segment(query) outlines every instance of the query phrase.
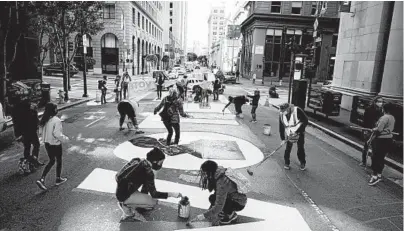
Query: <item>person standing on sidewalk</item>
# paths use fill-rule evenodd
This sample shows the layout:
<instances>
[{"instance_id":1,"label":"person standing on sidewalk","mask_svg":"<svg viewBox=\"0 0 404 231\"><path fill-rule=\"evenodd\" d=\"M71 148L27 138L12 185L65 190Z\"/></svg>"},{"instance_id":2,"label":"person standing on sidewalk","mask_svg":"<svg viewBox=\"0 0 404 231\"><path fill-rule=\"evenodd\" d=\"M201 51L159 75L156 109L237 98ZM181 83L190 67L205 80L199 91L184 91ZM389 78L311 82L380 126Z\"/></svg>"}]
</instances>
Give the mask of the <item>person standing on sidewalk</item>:
<instances>
[{"instance_id":1,"label":"person standing on sidewalk","mask_svg":"<svg viewBox=\"0 0 404 231\"><path fill-rule=\"evenodd\" d=\"M122 79L123 83L123 89L124 99L128 98L127 97L127 94L129 86L129 82L133 81L132 80L130 76L126 70L123 75L123 81Z\"/></svg>"},{"instance_id":2,"label":"person standing on sidewalk","mask_svg":"<svg viewBox=\"0 0 404 231\"><path fill-rule=\"evenodd\" d=\"M119 130L121 131L125 129L122 127L125 120L126 116L128 116L128 118L132 124L132 126L129 125L131 123L128 123L128 128L130 130L136 130L136 134L141 134L145 132L140 131L138 125L136 118L136 110L139 106L138 103L131 100L124 99L118 104L117 108L120 115L119 126Z\"/></svg>"},{"instance_id":3,"label":"person standing on sidewalk","mask_svg":"<svg viewBox=\"0 0 404 231\"><path fill-rule=\"evenodd\" d=\"M306 168L306 158L304 146L305 138L305 129L308 124L308 117L302 109L298 107L288 103L284 103L279 106L280 110L279 123L279 129L280 137L283 143L287 142L285 151L284 156L285 163L284 168L288 170L290 169L290 154L292 149L293 143L292 137L298 136L297 143L298 150L297 151L297 155L300 162L300 170L304 171Z\"/></svg>"},{"instance_id":4,"label":"person standing on sidewalk","mask_svg":"<svg viewBox=\"0 0 404 231\"><path fill-rule=\"evenodd\" d=\"M156 78L157 95L157 96L159 100L162 98L162 90L165 80L165 76L164 78L163 74L159 73L158 78Z\"/></svg>"},{"instance_id":5,"label":"person standing on sidewalk","mask_svg":"<svg viewBox=\"0 0 404 231\"><path fill-rule=\"evenodd\" d=\"M239 70L237 68L236 75L236 81L239 82L239 78L240 74Z\"/></svg>"},{"instance_id":6,"label":"person standing on sidewalk","mask_svg":"<svg viewBox=\"0 0 404 231\"><path fill-rule=\"evenodd\" d=\"M382 178L382 172L384 168L384 161L386 154L392 150L393 142L393 137L392 133L394 129L395 125L395 119L391 112L394 110L394 105L390 103L386 103L383 107L383 111L384 115L378 120L377 125L372 131L374 132L376 136L374 140L371 142L373 154L372 157L372 167L373 173L368 183L371 186L376 185Z\"/></svg>"},{"instance_id":7,"label":"person standing on sidewalk","mask_svg":"<svg viewBox=\"0 0 404 231\"><path fill-rule=\"evenodd\" d=\"M377 123L377 122L383 115L382 109L384 102L383 98L380 96L376 96L371 102L370 106L365 110L364 117L364 127L367 128L371 129L375 127ZM367 131L363 131L363 137L365 141L364 146L364 148L362 154L362 160L359 166L363 166L363 167L367 165L367 154L369 150L369 148L368 141L371 135L371 132Z\"/></svg>"},{"instance_id":8,"label":"person standing on sidewalk","mask_svg":"<svg viewBox=\"0 0 404 231\"><path fill-rule=\"evenodd\" d=\"M12 112L12 117L15 136L17 141L21 141L24 146L24 157L21 161L25 161L37 167L45 165L38 161L39 152L40 144L38 134L38 127L39 123L37 107L35 104L30 103L28 97L23 96L13 109ZM31 145L33 149L31 153Z\"/></svg>"},{"instance_id":9,"label":"person standing on sidewalk","mask_svg":"<svg viewBox=\"0 0 404 231\"><path fill-rule=\"evenodd\" d=\"M255 70L252 77L253 84L255 84L256 78L256 70Z\"/></svg>"},{"instance_id":10,"label":"person standing on sidewalk","mask_svg":"<svg viewBox=\"0 0 404 231\"><path fill-rule=\"evenodd\" d=\"M254 91L254 95L248 95L246 96L252 99L251 105L252 105L251 113L252 117L252 120L249 122L256 123L257 123L256 116L256 110L258 106L260 97L260 92L258 89Z\"/></svg>"},{"instance_id":11,"label":"person standing on sidewalk","mask_svg":"<svg viewBox=\"0 0 404 231\"><path fill-rule=\"evenodd\" d=\"M122 87L121 76L119 75L117 75L114 82L115 82L115 88L116 98L116 102L120 102L122 99Z\"/></svg>"},{"instance_id":12,"label":"person standing on sidewalk","mask_svg":"<svg viewBox=\"0 0 404 231\"><path fill-rule=\"evenodd\" d=\"M62 165L62 142L70 140L69 138L63 134L62 121L56 116L58 111L57 109L57 105L53 103L46 104L44 113L42 118L40 122L40 126L42 127L42 137L45 144L45 148L49 157L49 161L44 170L40 179L36 181L36 185L43 190L47 190L47 187L45 185L45 180L46 176L56 162L56 184L57 186L67 181L67 178L61 177Z\"/></svg>"},{"instance_id":13,"label":"person standing on sidewalk","mask_svg":"<svg viewBox=\"0 0 404 231\"><path fill-rule=\"evenodd\" d=\"M103 80L101 82L101 104L106 104L106 100L107 86L107 76L103 76Z\"/></svg>"},{"instance_id":14,"label":"person standing on sidewalk","mask_svg":"<svg viewBox=\"0 0 404 231\"><path fill-rule=\"evenodd\" d=\"M175 88L170 88L169 95L165 97L155 109L153 114L157 114L163 107L163 111L160 114L162 120L167 130L168 134L166 140L166 145L169 146L171 145L171 140L173 133L173 128L175 132L175 139L173 144L178 145L180 137L180 115L183 117L190 117L183 111L183 100L179 99L178 94ZM164 140L160 140L160 142L164 142Z\"/></svg>"},{"instance_id":15,"label":"person standing on sidewalk","mask_svg":"<svg viewBox=\"0 0 404 231\"><path fill-rule=\"evenodd\" d=\"M215 101L219 99L219 89L221 88L221 84L218 79L216 79L213 86L213 94L214 98L213 100Z\"/></svg>"}]
</instances>

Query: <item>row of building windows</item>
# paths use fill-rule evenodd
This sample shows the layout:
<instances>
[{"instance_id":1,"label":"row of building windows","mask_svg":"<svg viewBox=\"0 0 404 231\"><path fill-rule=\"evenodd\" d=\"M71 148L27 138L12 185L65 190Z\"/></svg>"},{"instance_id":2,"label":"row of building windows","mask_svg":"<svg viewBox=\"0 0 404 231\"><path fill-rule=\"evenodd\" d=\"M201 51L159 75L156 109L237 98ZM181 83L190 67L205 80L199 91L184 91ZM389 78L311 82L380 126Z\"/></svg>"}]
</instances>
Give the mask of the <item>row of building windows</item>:
<instances>
[{"instance_id":1,"label":"row of building windows","mask_svg":"<svg viewBox=\"0 0 404 231\"><path fill-rule=\"evenodd\" d=\"M214 13L218 13L219 11L218 10L214 10ZM224 13L224 10L220 10L220 13Z\"/></svg>"},{"instance_id":2,"label":"row of building windows","mask_svg":"<svg viewBox=\"0 0 404 231\"><path fill-rule=\"evenodd\" d=\"M291 14L296 15L300 15L302 14L302 10L303 2L299 1L294 1L292 2L291 3ZM282 2L280 1L272 1L271 3L271 7L270 12L273 13L277 13L281 14L282 12ZM311 15L314 16L316 15L317 9L317 2L312 2L311 9ZM253 6L250 9L250 14L253 9L256 2L252 2ZM215 20L218 17L214 17Z\"/></svg>"}]
</instances>

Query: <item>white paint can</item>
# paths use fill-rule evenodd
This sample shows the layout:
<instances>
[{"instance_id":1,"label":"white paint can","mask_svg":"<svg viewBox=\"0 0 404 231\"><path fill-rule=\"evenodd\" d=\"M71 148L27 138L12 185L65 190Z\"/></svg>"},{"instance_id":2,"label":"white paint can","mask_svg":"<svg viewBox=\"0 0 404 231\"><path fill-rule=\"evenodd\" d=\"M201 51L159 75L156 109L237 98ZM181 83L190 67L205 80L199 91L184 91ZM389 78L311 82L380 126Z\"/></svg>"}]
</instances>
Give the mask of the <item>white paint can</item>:
<instances>
[{"instance_id":1,"label":"white paint can","mask_svg":"<svg viewBox=\"0 0 404 231\"><path fill-rule=\"evenodd\" d=\"M264 127L264 134L270 136L271 134L271 125L269 124L264 124L263 129Z\"/></svg>"}]
</instances>

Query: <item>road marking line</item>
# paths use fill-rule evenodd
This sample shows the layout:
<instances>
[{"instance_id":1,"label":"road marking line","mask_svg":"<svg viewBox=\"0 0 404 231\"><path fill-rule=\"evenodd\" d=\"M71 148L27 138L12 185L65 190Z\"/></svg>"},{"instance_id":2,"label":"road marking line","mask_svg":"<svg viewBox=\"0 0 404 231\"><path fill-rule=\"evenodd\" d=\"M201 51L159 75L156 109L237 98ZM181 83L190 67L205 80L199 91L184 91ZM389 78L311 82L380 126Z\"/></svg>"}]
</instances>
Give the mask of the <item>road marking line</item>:
<instances>
[{"instance_id":1,"label":"road marking line","mask_svg":"<svg viewBox=\"0 0 404 231\"><path fill-rule=\"evenodd\" d=\"M98 119L92 122L85 126L86 127L88 127L101 120L106 117L104 116L103 116Z\"/></svg>"}]
</instances>

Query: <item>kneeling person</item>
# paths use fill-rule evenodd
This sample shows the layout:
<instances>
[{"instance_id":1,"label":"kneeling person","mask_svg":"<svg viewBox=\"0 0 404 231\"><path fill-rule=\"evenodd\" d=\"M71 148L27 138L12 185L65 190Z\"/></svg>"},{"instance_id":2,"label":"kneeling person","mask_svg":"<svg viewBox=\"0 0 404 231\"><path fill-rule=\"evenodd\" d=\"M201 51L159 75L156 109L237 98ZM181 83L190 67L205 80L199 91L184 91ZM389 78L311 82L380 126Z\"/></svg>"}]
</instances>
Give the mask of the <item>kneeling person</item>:
<instances>
[{"instance_id":1,"label":"kneeling person","mask_svg":"<svg viewBox=\"0 0 404 231\"><path fill-rule=\"evenodd\" d=\"M119 123L120 127L119 130L124 130L124 128L122 127L125 120L125 118L127 115L129 119L132 124L133 124L134 128L130 127L128 122L128 129L133 130L133 129L136 130L137 133L143 133L143 132L139 130L138 125L136 118L136 110L138 107L139 106L137 102L134 102L130 100L125 99L120 102L119 103L117 107L118 111L120 115L120 119Z\"/></svg>"},{"instance_id":2,"label":"kneeling person","mask_svg":"<svg viewBox=\"0 0 404 231\"><path fill-rule=\"evenodd\" d=\"M146 159L134 158L128 163L117 173L116 178L117 183L116 196L118 200L118 204L123 213L121 221L126 220L137 215L134 209L153 209L157 203L157 199L166 199L169 197L177 198L182 197L181 193L175 192L160 192L156 190L155 183L155 172L161 169L166 156L159 148L154 148L148 153ZM139 193L139 189L142 185L142 189Z\"/></svg>"}]
</instances>

